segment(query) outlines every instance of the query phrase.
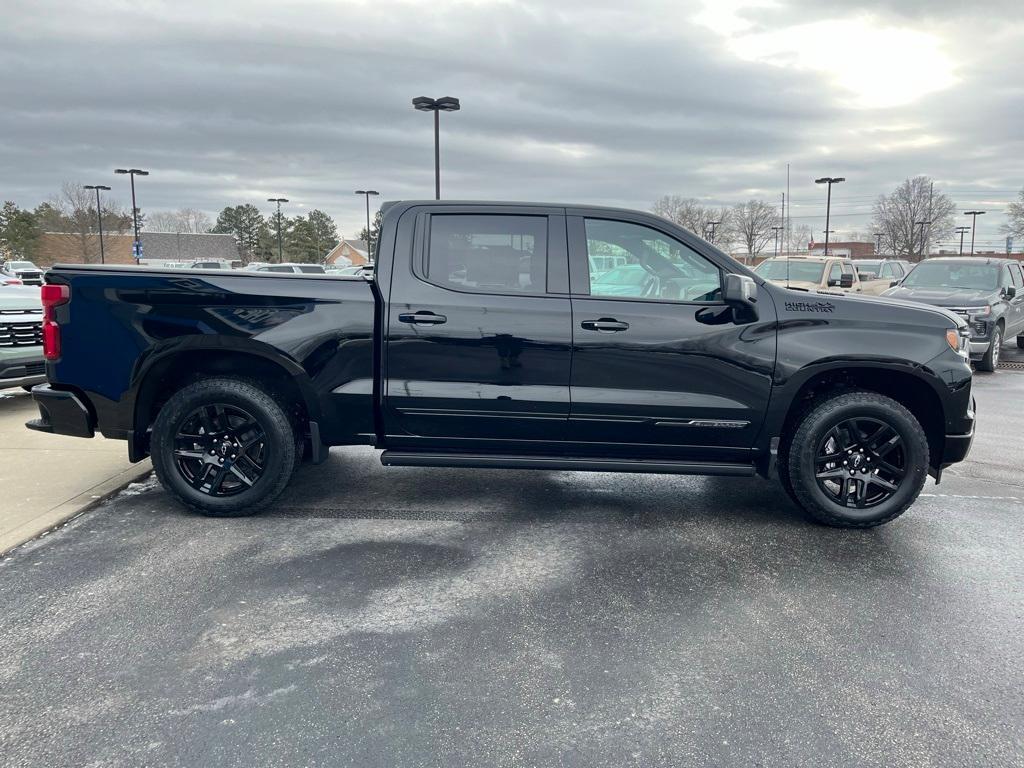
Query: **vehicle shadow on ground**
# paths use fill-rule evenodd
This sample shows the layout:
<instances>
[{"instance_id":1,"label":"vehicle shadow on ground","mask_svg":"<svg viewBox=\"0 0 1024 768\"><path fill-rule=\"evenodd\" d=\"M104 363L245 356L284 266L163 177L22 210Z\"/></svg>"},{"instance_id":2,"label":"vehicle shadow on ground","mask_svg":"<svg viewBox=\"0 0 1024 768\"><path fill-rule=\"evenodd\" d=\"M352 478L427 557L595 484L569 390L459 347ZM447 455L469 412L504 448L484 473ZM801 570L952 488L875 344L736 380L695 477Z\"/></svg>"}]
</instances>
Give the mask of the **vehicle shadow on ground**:
<instances>
[{"instance_id":1,"label":"vehicle shadow on ground","mask_svg":"<svg viewBox=\"0 0 1024 768\"><path fill-rule=\"evenodd\" d=\"M569 522L592 523L627 521L635 525L655 525L722 514L735 521L806 524L806 519L776 484L757 478L734 478L604 473L380 467L377 453L366 449L335 449L325 465L301 467L278 502L266 514L275 516L380 519L521 522Z\"/></svg>"}]
</instances>

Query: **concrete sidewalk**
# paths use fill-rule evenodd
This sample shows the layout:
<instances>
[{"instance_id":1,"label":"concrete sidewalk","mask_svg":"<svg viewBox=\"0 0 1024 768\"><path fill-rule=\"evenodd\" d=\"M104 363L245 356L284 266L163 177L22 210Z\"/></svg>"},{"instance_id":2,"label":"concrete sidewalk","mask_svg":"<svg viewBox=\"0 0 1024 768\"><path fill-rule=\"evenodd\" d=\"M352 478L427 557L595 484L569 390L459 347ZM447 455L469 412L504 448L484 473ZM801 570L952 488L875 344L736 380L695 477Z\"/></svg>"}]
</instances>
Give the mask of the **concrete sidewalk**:
<instances>
[{"instance_id":1,"label":"concrete sidewalk","mask_svg":"<svg viewBox=\"0 0 1024 768\"><path fill-rule=\"evenodd\" d=\"M125 442L97 437L91 440L32 432L23 426L26 421L37 416L38 411L30 395L19 389L0 390L0 554L48 530L74 516L87 507L147 473L152 468L148 460L133 465L128 462Z\"/></svg>"}]
</instances>

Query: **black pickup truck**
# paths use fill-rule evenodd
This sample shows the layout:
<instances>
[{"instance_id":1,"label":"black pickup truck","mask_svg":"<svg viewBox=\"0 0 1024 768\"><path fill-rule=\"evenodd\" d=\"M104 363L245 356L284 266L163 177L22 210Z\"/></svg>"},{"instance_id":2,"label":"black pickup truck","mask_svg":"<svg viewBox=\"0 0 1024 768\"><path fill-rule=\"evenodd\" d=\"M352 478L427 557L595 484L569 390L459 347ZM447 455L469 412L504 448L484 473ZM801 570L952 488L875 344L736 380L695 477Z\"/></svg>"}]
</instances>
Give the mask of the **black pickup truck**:
<instances>
[{"instance_id":1,"label":"black pickup truck","mask_svg":"<svg viewBox=\"0 0 1024 768\"><path fill-rule=\"evenodd\" d=\"M208 515L247 515L275 500L302 459L323 462L329 446L367 444L381 449L384 465L777 476L792 498L816 520L835 526L868 527L896 518L916 499L927 477L966 457L973 437L974 417L965 322L945 310L878 298L793 290L769 284L709 244L659 217L627 210L523 203L402 202L385 204L374 278L211 270L200 273L117 266L57 266L48 272L43 290L47 382L32 391L41 413L28 427L58 434L126 439L132 461L151 455L160 482L184 503Z\"/></svg>"}]
</instances>

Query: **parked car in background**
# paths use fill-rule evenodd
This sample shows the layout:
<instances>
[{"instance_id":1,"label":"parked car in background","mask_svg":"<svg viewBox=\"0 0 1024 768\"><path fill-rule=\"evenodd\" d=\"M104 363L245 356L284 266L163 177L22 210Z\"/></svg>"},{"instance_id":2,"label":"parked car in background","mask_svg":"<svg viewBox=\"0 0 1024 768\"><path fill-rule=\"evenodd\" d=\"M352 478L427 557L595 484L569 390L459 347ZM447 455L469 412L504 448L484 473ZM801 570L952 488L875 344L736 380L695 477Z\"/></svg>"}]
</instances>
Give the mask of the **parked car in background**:
<instances>
[{"instance_id":1,"label":"parked car in background","mask_svg":"<svg viewBox=\"0 0 1024 768\"><path fill-rule=\"evenodd\" d=\"M362 265L354 265L340 269L336 274L343 276L354 276L373 277L374 267L372 264L364 264Z\"/></svg>"},{"instance_id":2,"label":"parked car in background","mask_svg":"<svg viewBox=\"0 0 1024 768\"><path fill-rule=\"evenodd\" d=\"M282 273L321 274L326 274L324 266L319 264L305 263L282 263L278 264L268 264L257 267L250 271Z\"/></svg>"},{"instance_id":3,"label":"parked car in background","mask_svg":"<svg viewBox=\"0 0 1024 768\"><path fill-rule=\"evenodd\" d=\"M2 273L0 273L0 286L24 286L23 282L18 278L12 277Z\"/></svg>"},{"instance_id":4,"label":"parked car in background","mask_svg":"<svg viewBox=\"0 0 1024 768\"><path fill-rule=\"evenodd\" d=\"M914 266L908 261L896 259L856 259L852 262L862 284L863 292L873 295L880 295L891 287L894 281L900 281Z\"/></svg>"},{"instance_id":5,"label":"parked car in background","mask_svg":"<svg viewBox=\"0 0 1024 768\"><path fill-rule=\"evenodd\" d=\"M109 265L66 265L49 270L42 298L54 330L46 337L48 383L32 390L41 414L27 426L51 433L126 439L132 462L151 455L158 479L183 503L215 517L250 514L278 497L304 456L320 464L332 445L370 444L382 449L385 466L704 474L738 477L777 474L783 487L813 518L830 525L867 528L896 518L916 499L926 479L967 456L975 421L965 321L946 310L871 297L790 290L771 284L688 231L652 214L617 209L535 204L412 201L382 205L379 285L353 277L213 271L182 281L172 273ZM615 248L629 255L627 291L602 294L604 275L590 275L589 256ZM657 296L642 291L653 275Z\"/></svg>"},{"instance_id":6,"label":"parked car in background","mask_svg":"<svg viewBox=\"0 0 1024 768\"><path fill-rule=\"evenodd\" d=\"M595 255L588 258L589 264L592 275L600 275L619 267L625 266L628 262L627 257L620 255Z\"/></svg>"},{"instance_id":7,"label":"parked car in background","mask_svg":"<svg viewBox=\"0 0 1024 768\"><path fill-rule=\"evenodd\" d=\"M1017 260L976 257L946 257L928 259L919 264L899 283L883 295L947 308L967 320L970 331L970 356L979 370L991 372L998 366L1001 345L1005 340L1016 337L1018 347L1024 348L1024 274Z\"/></svg>"},{"instance_id":8,"label":"parked car in background","mask_svg":"<svg viewBox=\"0 0 1024 768\"><path fill-rule=\"evenodd\" d=\"M43 314L39 287L12 285L0 287L0 389L20 386L26 389L45 380L45 374L42 341L42 326Z\"/></svg>"},{"instance_id":9,"label":"parked car in background","mask_svg":"<svg viewBox=\"0 0 1024 768\"><path fill-rule=\"evenodd\" d=\"M779 285L811 291L840 291L848 293L862 293L861 281L850 259L831 256L789 256L768 258L755 268L755 272L761 277Z\"/></svg>"},{"instance_id":10,"label":"parked car in background","mask_svg":"<svg viewBox=\"0 0 1024 768\"><path fill-rule=\"evenodd\" d=\"M40 286L43 282L43 270L38 267L31 262L27 261L7 261L0 270L6 277L19 279L25 285L31 285Z\"/></svg>"},{"instance_id":11,"label":"parked car in background","mask_svg":"<svg viewBox=\"0 0 1024 768\"><path fill-rule=\"evenodd\" d=\"M203 260L199 261L196 261L187 266L188 269L232 269L233 267L231 262L219 260Z\"/></svg>"}]
</instances>

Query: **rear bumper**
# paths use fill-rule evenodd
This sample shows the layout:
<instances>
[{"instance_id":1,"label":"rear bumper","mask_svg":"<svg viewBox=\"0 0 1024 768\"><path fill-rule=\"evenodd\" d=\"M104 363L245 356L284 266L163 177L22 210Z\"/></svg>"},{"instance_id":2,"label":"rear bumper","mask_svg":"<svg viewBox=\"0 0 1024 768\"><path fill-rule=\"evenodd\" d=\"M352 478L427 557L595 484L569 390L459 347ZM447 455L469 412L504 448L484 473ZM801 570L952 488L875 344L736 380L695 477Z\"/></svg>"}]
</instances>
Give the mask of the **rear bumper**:
<instances>
[{"instance_id":1,"label":"rear bumper","mask_svg":"<svg viewBox=\"0 0 1024 768\"><path fill-rule=\"evenodd\" d=\"M33 388L32 395L40 412L40 418L27 422L25 427L37 431L79 437L92 438L95 434L95 421L89 410L75 393L52 389L49 384L39 384Z\"/></svg>"}]
</instances>

